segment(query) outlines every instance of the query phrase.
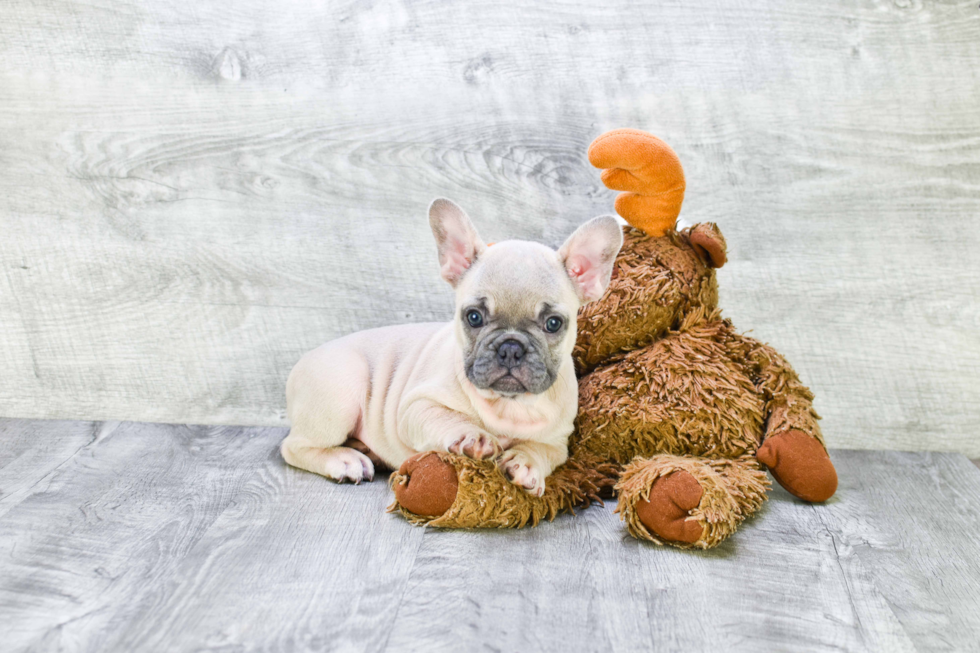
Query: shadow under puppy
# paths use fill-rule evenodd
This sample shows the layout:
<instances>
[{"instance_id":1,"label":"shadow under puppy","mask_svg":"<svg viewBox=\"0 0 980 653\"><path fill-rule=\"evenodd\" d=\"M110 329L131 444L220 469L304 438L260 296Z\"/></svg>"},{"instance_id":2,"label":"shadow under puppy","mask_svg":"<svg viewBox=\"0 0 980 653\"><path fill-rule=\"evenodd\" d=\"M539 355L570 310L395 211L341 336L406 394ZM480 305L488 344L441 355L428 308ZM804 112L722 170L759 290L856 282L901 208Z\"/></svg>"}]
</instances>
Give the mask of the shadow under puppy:
<instances>
[{"instance_id":1,"label":"shadow under puppy","mask_svg":"<svg viewBox=\"0 0 980 653\"><path fill-rule=\"evenodd\" d=\"M604 295L623 236L614 217L599 216L579 227L557 251L539 243L511 240L486 247L465 212L450 200L436 199L429 208L429 219L437 244L442 277L456 289L456 311L452 322L393 326L359 332L331 341L305 355L290 373L286 386L287 414L292 427L280 450L288 464L343 482L373 480L375 458L396 470L406 458L423 451L445 451L478 459L495 458L509 480L537 497L544 493L546 476L566 460L578 404L578 391L572 355L576 339L576 316L581 306Z\"/></svg>"}]
</instances>

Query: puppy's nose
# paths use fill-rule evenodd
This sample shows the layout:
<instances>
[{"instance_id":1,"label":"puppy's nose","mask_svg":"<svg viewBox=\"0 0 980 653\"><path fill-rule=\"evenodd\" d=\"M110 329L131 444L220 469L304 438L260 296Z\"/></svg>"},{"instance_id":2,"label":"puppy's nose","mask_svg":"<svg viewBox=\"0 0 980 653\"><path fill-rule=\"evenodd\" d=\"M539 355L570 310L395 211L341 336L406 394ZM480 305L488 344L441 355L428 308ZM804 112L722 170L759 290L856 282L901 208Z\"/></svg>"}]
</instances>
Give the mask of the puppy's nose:
<instances>
[{"instance_id":1,"label":"puppy's nose","mask_svg":"<svg viewBox=\"0 0 980 653\"><path fill-rule=\"evenodd\" d=\"M519 341L512 339L508 339L501 343L497 348L497 358L499 363L508 368L517 366L521 361L525 353L525 348Z\"/></svg>"}]
</instances>

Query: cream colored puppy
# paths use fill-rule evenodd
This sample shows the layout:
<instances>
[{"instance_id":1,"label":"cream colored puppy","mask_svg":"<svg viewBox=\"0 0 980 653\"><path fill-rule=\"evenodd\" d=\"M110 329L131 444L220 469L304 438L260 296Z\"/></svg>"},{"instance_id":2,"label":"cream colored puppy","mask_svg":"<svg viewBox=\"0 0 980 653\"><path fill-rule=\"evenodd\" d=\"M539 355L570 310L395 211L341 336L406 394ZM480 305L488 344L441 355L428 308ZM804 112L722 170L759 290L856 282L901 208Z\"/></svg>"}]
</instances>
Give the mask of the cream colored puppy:
<instances>
[{"instance_id":1,"label":"cream colored puppy","mask_svg":"<svg viewBox=\"0 0 980 653\"><path fill-rule=\"evenodd\" d=\"M287 413L292 427L280 450L287 463L341 481L372 480L375 468L366 454L342 445L350 436L359 440L393 469L414 453L431 450L446 451L481 459L495 457L509 479L539 497L544 491L546 477L567 458L567 442L577 410L577 384L571 354L576 339L576 314L582 304L600 298L609 283L613 263L622 243L622 231L613 216L598 217L578 228L558 251L530 241L504 241L487 248L462 209L447 199L436 199L429 208L429 221L436 239L442 277L456 289L456 314L452 322L394 326L364 331L334 340L303 356L286 381Z\"/></svg>"}]
</instances>

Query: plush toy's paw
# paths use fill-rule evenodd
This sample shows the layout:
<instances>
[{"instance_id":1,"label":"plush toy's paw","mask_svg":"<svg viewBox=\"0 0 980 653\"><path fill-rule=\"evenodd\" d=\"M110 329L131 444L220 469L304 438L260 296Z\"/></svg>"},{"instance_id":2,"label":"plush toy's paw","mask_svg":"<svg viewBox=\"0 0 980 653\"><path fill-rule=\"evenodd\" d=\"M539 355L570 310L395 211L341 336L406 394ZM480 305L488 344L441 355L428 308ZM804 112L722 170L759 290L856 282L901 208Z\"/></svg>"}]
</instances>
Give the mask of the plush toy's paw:
<instances>
[{"instance_id":1,"label":"plush toy's paw","mask_svg":"<svg viewBox=\"0 0 980 653\"><path fill-rule=\"evenodd\" d=\"M450 442L447 448L449 452L479 460L490 458L499 454L502 450L501 445L495 437L475 427L468 427L450 437Z\"/></svg>"},{"instance_id":2,"label":"plush toy's paw","mask_svg":"<svg viewBox=\"0 0 980 653\"><path fill-rule=\"evenodd\" d=\"M809 502L824 502L836 492L838 481L836 470L823 445L815 438L799 430L790 430L767 438L757 452L756 458L768 467L775 480L794 496Z\"/></svg>"},{"instance_id":3,"label":"plush toy's paw","mask_svg":"<svg viewBox=\"0 0 980 653\"><path fill-rule=\"evenodd\" d=\"M398 474L401 478L393 487L397 502L406 510L417 515L428 517L437 517L446 513L454 503L458 492L458 480L455 468L449 463L444 461L434 452L425 452L413 456L404 461L398 470Z\"/></svg>"},{"instance_id":4,"label":"plush toy's paw","mask_svg":"<svg viewBox=\"0 0 980 653\"><path fill-rule=\"evenodd\" d=\"M688 519L690 511L698 507L704 491L693 475L685 471L675 471L656 480L650 490L649 499L637 501L635 512L645 527L662 540L686 544L694 544L703 536L703 526L696 521Z\"/></svg>"},{"instance_id":5,"label":"plush toy's paw","mask_svg":"<svg viewBox=\"0 0 980 653\"><path fill-rule=\"evenodd\" d=\"M545 489L545 475L524 453L509 449L501 458L498 463L504 473L511 482L523 488L530 494L537 497L543 496Z\"/></svg>"}]
</instances>

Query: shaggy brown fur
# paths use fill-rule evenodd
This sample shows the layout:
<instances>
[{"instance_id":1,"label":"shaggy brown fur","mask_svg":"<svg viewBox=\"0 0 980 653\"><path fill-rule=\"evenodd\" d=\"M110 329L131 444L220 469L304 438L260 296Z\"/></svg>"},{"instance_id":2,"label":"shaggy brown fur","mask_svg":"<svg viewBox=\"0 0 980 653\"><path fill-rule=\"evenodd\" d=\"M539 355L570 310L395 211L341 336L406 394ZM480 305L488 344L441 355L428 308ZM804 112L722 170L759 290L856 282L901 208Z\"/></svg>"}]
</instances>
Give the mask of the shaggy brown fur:
<instances>
[{"instance_id":1,"label":"shaggy brown fur","mask_svg":"<svg viewBox=\"0 0 980 653\"><path fill-rule=\"evenodd\" d=\"M624 243L615 263L612 282L601 299L583 307L578 316L578 334L573 356L580 376L601 363L608 363L622 353L646 346L663 335L668 329L677 325L681 318L697 307L714 308L718 301L717 283L705 261L697 255L685 236L672 231L661 237L651 237L636 229L625 228Z\"/></svg>"},{"instance_id":2,"label":"shaggy brown fur","mask_svg":"<svg viewBox=\"0 0 980 653\"><path fill-rule=\"evenodd\" d=\"M717 310L707 314L699 307L686 317L678 329L669 331L658 342L627 354L619 361L599 368L580 380L579 409L575 447L602 454L619 463L627 463L636 457L667 453L730 458L754 452L760 440L766 402L764 394L753 381L753 370L745 363L753 344L733 331L729 322L721 320Z\"/></svg>"}]
</instances>

